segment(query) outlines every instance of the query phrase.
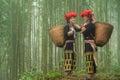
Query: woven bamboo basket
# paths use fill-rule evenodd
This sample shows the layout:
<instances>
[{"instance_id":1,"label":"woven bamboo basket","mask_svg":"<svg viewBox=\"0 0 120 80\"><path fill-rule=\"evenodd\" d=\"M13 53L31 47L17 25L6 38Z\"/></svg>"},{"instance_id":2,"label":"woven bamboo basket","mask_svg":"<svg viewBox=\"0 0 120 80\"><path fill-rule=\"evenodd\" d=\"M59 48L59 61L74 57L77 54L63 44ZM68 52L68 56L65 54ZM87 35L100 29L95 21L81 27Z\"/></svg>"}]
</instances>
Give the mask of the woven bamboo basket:
<instances>
[{"instance_id":1,"label":"woven bamboo basket","mask_svg":"<svg viewBox=\"0 0 120 80\"><path fill-rule=\"evenodd\" d=\"M111 36L113 30L113 26L110 24L103 22L95 22L95 39L96 45L101 47L105 45L109 40Z\"/></svg>"},{"instance_id":2,"label":"woven bamboo basket","mask_svg":"<svg viewBox=\"0 0 120 80\"><path fill-rule=\"evenodd\" d=\"M63 47L64 45L64 40L65 42L64 37L64 25L58 25L60 26L51 27L53 28L49 29L49 33L51 37L54 44L58 47Z\"/></svg>"}]
</instances>

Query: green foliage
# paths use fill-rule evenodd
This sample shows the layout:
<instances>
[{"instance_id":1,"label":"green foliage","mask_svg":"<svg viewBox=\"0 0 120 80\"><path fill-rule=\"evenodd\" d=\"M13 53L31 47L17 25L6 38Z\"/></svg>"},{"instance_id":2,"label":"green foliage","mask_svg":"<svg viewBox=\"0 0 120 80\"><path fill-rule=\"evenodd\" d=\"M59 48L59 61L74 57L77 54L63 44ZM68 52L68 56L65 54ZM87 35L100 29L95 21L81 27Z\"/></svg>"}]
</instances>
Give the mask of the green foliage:
<instances>
[{"instance_id":1,"label":"green foliage","mask_svg":"<svg viewBox=\"0 0 120 80\"><path fill-rule=\"evenodd\" d=\"M58 78L62 76L62 74L58 72L54 72L50 71L44 76L47 78Z\"/></svg>"},{"instance_id":2,"label":"green foliage","mask_svg":"<svg viewBox=\"0 0 120 80\"><path fill-rule=\"evenodd\" d=\"M20 75L20 79L18 80L39 80L44 78L47 79L59 78L63 75L61 73L57 72L50 71L46 73L46 74L38 72L39 73L33 72L26 72Z\"/></svg>"},{"instance_id":3,"label":"green foliage","mask_svg":"<svg viewBox=\"0 0 120 80\"><path fill-rule=\"evenodd\" d=\"M120 64L113 64L111 67L111 68L110 72L113 73L120 73Z\"/></svg>"},{"instance_id":4,"label":"green foliage","mask_svg":"<svg viewBox=\"0 0 120 80\"><path fill-rule=\"evenodd\" d=\"M86 73L86 70L84 69L82 70L77 70L73 73L77 75L84 74Z\"/></svg>"},{"instance_id":5,"label":"green foliage","mask_svg":"<svg viewBox=\"0 0 120 80\"><path fill-rule=\"evenodd\" d=\"M21 76L20 74L20 79L18 80L39 80L40 79L40 75L41 75L43 74L32 72L27 72L23 73Z\"/></svg>"}]
</instances>

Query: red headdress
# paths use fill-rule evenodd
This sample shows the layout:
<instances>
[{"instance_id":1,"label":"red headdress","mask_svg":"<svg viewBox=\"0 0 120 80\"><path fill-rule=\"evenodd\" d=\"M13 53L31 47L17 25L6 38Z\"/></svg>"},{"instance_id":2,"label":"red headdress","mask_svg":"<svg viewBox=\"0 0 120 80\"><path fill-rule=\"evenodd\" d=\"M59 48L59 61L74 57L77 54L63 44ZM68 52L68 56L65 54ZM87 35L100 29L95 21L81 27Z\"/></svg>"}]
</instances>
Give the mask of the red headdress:
<instances>
[{"instance_id":1,"label":"red headdress","mask_svg":"<svg viewBox=\"0 0 120 80\"><path fill-rule=\"evenodd\" d=\"M84 11L80 13L81 18L82 17L87 16L92 19L94 19L95 18L93 10L84 10Z\"/></svg>"},{"instance_id":2,"label":"red headdress","mask_svg":"<svg viewBox=\"0 0 120 80\"><path fill-rule=\"evenodd\" d=\"M68 13L63 17L68 21L71 17L76 17L77 15L77 13L75 12L70 12Z\"/></svg>"}]
</instances>

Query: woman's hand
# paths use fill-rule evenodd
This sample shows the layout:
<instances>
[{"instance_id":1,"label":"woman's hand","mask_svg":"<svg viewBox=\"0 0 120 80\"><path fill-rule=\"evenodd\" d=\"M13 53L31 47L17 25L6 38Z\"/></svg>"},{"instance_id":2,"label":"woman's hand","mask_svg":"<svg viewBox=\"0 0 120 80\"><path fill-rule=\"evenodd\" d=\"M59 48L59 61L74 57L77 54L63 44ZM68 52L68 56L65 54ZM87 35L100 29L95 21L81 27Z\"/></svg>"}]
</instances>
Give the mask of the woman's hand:
<instances>
[{"instance_id":1,"label":"woman's hand","mask_svg":"<svg viewBox=\"0 0 120 80\"><path fill-rule=\"evenodd\" d=\"M84 26L88 24L88 23L85 22L83 25Z\"/></svg>"},{"instance_id":2,"label":"woman's hand","mask_svg":"<svg viewBox=\"0 0 120 80\"><path fill-rule=\"evenodd\" d=\"M86 26L82 25L84 26L81 26L81 29L83 29L79 32L82 33L86 30Z\"/></svg>"},{"instance_id":3,"label":"woman's hand","mask_svg":"<svg viewBox=\"0 0 120 80\"><path fill-rule=\"evenodd\" d=\"M68 37L69 36L73 35L74 32L73 31L69 31L68 33Z\"/></svg>"},{"instance_id":4,"label":"woman's hand","mask_svg":"<svg viewBox=\"0 0 120 80\"><path fill-rule=\"evenodd\" d=\"M68 36L73 35L74 31L74 28L72 27L70 27L70 31L68 32Z\"/></svg>"},{"instance_id":5,"label":"woman's hand","mask_svg":"<svg viewBox=\"0 0 120 80\"><path fill-rule=\"evenodd\" d=\"M74 28L72 27L70 27L70 31L74 31Z\"/></svg>"}]
</instances>

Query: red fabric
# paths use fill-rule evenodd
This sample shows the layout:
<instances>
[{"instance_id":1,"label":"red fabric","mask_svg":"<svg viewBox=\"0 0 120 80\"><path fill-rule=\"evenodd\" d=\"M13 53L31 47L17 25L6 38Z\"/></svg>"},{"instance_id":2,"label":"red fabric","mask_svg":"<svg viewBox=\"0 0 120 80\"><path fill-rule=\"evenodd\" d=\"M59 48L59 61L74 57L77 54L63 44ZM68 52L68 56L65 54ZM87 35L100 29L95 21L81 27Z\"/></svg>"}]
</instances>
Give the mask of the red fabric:
<instances>
[{"instance_id":1,"label":"red fabric","mask_svg":"<svg viewBox=\"0 0 120 80\"><path fill-rule=\"evenodd\" d=\"M81 26L82 29L86 28L86 26Z\"/></svg>"},{"instance_id":2,"label":"red fabric","mask_svg":"<svg viewBox=\"0 0 120 80\"><path fill-rule=\"evenodd\" d=\"M70 12L68 13L63 17L67 20L68 20L72 17L76 17L77 15L78 14L74 12Z\"/></svg>"},{"instance_id":3,"label":"red fabric","mask_svg":"<svg viewBox=\"0 0 120 80\"><path fill-rule=\"evenodd\" d=\"M79 14L81 15L79 16L84 17L85 16L92 17L93 14L94 16L93 10L85 10Z\"/></svg>"}]
</instances>

